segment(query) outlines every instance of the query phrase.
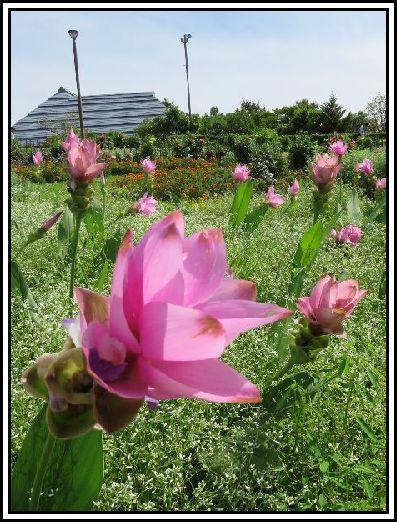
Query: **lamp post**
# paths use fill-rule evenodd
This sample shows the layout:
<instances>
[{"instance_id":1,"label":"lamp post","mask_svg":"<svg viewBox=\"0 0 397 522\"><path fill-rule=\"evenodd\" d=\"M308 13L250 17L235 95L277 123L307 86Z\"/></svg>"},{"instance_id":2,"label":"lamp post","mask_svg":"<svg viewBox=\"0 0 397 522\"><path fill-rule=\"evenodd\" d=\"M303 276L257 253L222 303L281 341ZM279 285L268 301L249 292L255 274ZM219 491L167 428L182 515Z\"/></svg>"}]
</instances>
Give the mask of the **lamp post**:
<instances>
[{"instance_id":1,"label":"lamp post","mask_svg":"<svg viewBox=\"0 0 397 522\"><path fill-rule=\"evenodd\" d=\"M68 33L73 41L73 47L74 63L76 80L78 96L78 108L80 125L81 137L83 139L85 138L85 134L84 127L83 118L82 101L80 89L79 75L78 66L78 60L76 40L78 35L78 30L69 30Z\"/></svg>"},{"instance_id":2,"label":"lamp post","mask_svg":"<svg viewBox=\"0 0 397 522\"><path fill-rule=\"evenodd\" d=\"M188 107L189 121L191 121L191 114L190 93L189 81L188 66L188 57L187 46L188 40L193 36L190 34L185 34L181 39L182 44L183 42L185 55L185 60L186 76L187 80L188 100Z\"/></svg>"}]
</instances>

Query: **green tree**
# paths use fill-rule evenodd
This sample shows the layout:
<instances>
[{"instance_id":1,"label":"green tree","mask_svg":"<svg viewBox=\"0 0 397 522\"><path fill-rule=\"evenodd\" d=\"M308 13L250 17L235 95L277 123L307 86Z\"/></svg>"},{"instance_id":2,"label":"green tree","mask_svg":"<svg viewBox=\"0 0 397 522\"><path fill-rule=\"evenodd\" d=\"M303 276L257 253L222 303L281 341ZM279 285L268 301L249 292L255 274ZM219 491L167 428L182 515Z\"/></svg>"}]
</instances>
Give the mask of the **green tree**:
<instances>
[{"instance_id":1,"label":"green tree","mask_svg":"<svg viewBox=\"0 0 397 522\"><path fill-rule=\"evenodd\" d=\"M320 108L321 112L319 124L320 132L322 133L345 132L345 123L343 117L346 111L344 110L342 106L338 104L337 99L333 93L331 93L329 100L322 104Z\"/></svg>"},{"instance_id":2,"label":"green tree","mask_svg":"<svg viewBox=\"0 0 397 522\"><path fill-rule=\"evenodd\" d=\"M385 132L386 128L386 97L379 93L368 103L365 109L365 112L368 117L370 124L371 130L378 132Z\"/></svg>"}]
</instances>

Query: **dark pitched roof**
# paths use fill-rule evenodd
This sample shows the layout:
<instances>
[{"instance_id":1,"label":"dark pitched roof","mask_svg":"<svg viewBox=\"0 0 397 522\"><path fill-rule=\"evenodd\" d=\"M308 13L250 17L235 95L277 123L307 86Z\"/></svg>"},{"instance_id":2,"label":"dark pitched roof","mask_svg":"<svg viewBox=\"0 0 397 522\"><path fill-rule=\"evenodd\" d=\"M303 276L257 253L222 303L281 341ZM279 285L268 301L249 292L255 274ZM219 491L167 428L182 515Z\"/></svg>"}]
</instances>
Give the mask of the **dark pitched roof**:
<instances>
[{"instance_id":1,"label":"dark pitched roof","mask_svg":"<svg viewBox=\"0 0 397 522\"><path fill-rule=\"evenodd\" d=\"M129 93L94 95L82 97L84 124L86 130L97 133L103 133L111 131L119 131L129 135L133 133L135 128L143 121L163 114L165 109L164 104L155 97L153 92L145 92L143 93ZM53 132L49 128L43 128L43 122L59 122L71 119L72 114L77 121L78 108L76 95L60 87L57 93L41 104L26 116L14 124L14 136L21 141L30 140L35 143L41 142Z\"/></svg>"}]
</instances>

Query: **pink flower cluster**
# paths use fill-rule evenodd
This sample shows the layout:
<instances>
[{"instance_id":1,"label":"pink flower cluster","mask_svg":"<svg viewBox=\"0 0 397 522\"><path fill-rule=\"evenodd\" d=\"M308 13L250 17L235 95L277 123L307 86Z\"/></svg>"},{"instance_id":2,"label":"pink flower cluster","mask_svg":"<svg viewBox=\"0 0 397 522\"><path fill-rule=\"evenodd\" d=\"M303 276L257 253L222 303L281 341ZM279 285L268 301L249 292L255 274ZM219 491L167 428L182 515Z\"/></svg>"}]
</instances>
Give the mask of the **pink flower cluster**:
<instances>
[{"instance_id":1,"label":"pink flower cluster","mask_svg":"<svg viewBox=\"0 0 397 522\"><path fill-rule=\"evenodd\" d=\"M374 173L374 168L372 163L369 159L365 158L361 163L356 163L355 166L355 170L356 172L360 172L366 175L370 175Z\"/></svg>"},{"instance_id":2,"label":"pink flower cluster","mask_svg":"<svg viewBox=\"0 0 397 522\"><path fill-rule=\"evenodd\" d=\"M276 208L284 204L284 197L279 194L276 193L274 187L270 186L268 189L267 193L265 195L265 202L272 208Z\"/></svg>"},{"instance_id":3,"label":"pink flower cluster","mask_svg":"<svg viewBox=\"0 0 397 522\"><path fill-rule=\"evenodd\" d=\"M41 151L39 150L35 152L36 153L32 155L34 165L39 166L43 161L43 155Z\"/></svg>"},{"instance_id":4,"label":"pink flower cluster","mask_svg":"<svg viewBox=\"0 0 397 522\"><path fill-rule=\"evenodd\" d=\"M148 196L148 193L145 193L134 205L134 209L139 213L143 215L152 215L156 213L157 207L157 200L151 196Z\"/></svg>"},{"instance_id":5,"label":"pink flower cluster","mask_svg":"<svg viewBox=\"0 0 397 522\"><path fill-rule=\"evenodd\" d=\"M256 302L256 287L252 282L225 277L227 266L225 244L220 229L210 229L185 237L183 216L179 211L175 211L152 226L136 246L132 246L132 232L127 232L120 248L114 270L111 294L109 298L86 289L76 288L74 293L80 309L80 317L74 322L64 322L77 346L82 346L89 371L97 386L121 397L133 399L151 398L156 400L188 397L215 402L260 402L261 396L256 386L228 365L219 359L228 345L243 332L289 317L294 312L276 305Z\"/></svg>"},{"instance_id":6,"label":"pink flower cluster","mask_svg":"<svg viewBox=\"0 0 397 522\"><path fill-rule=\"evenodd\" d=\"M95 177L99 175L103 175L103 171L107 165L106 163L96 163L100 153L99 147L94 140L81 140L74 134L73 129L71 129L66 140L61 144L68 155L69 171L72 189L77 183L88 183Z\"/></svg>"},{"instance_id":7,"label":"pink flower cluster","mask_svg":"<svg viewBox=\"0 0 397 522\"><path fill-rule=\"evenodd\" d=\"M331 236L340 244L346 244L350 246L356 246L360 240L363 234L361 228L356 226L350 223L348 226L341 228L338 233L334 228L331 232Z\"/></svg>"},{"instance_id":8,"label":"pink flower cluster","mask_svg":"<svg viewBox=\"0 0 397 522\"><path fill-rule=\"evenodd\" d=\"M232 175L235 180L240 182L245 181L249 178L250 172L247 166L248 165L241 164L237 164L232 174Z\"/></svg>"},{"instance_id":9,"label":"pink flower cluster","mask_svg":"<svg viewBox=\"0 0 397 522\"><path fill-rule=\"evenodd\" d=\"M347 143L346 145L342 140L337 140L329 145L329 151L337 156L341 157L342 156L347 153L348 147Z\"/></svg>"},{"instance_id":10,"label":"pink flower cluster","mask_svg":"<svg viewBox=\"0 0 397 522\"><path fill-rule=\"evenodd\" d=\"M376 179L376 189L381 191L386 189L387 179L387 178Z\"/></svg>"},{"instance_id":11,"label":"pink flower cluster","mask_svg":"<svg viewBox=\"0 0 397 522\"><path fill-rule=\"evenodd\" d=\"M142 167L143 171L149 174L153 174L155 172L156 168L156 163L149 158L151 157L146 157L145 159L140 162L140 163Z\"/></svg>"},{"instance_id":12,"label":"pink flower cluster","mask_svg":"<svg viewBox=\"0 0 397 522\"><path fill-rule=\"evenodd\" d=\"M319 334L335 334L342 337L346 337L342 324L351 314L359 302L364 298L368 291L359 289L358 281L354 280L349 280L337 282L335 278L325 274L318 282L313 289L309 297L298 298L297 305L302 314L307 318L312 329Z\"/></svg>"}]
</instances>

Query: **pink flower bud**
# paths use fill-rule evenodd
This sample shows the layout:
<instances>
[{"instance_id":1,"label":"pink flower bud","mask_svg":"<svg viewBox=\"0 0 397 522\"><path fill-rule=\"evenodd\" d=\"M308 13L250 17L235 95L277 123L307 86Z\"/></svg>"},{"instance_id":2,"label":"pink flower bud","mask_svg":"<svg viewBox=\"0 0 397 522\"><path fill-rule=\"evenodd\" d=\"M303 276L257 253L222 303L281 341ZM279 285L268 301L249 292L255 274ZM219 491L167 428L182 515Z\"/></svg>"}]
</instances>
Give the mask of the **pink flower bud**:
<instances>
[{"instance_id":1,"label":"pink flower bud","mask_svg":"<svg viewBox=\"0 0 397 522\"><path fill-rule=\"evenodd\" d=\"M374 170L373 164L370 160L366 158L360 163L356 163L355 166L355 170L356 172L360 172L366 175L368 175L373 174Z\"/></svg>"},{"instance_id":2,"label":"pink flower bud","mask_svg":"<svg viewBox=\"0 0 397 522\"><path fill-rule=\"evenodd\" d=\"M156 168L156 163L149 158L151 157L148 157L143 160L140 163L142 167L143 171L149 174L153 174L155 172Z\"/></svg>"},{"instance_id":3,"label":"pink flower bud","mask_svg":"<svg viewBox=\"0 0 397 522\"><path fill-rule=\"evenodd\" d=\"M273 186L270 186L266 194L265 195L265 202L272 208L276 208L281 205L284 204L284 197L278 194L276 194Z\"/></svg>"},{"instance_id":4,"label":"pink flower bud","mask_svg":"<svg viewBox=\"0 0 397 522\"><path fill-rule=\"evenodd\" d=\"M245 181L249 178L250 172L247 166L242 164L237 164L232 174L233 178L238 181L240 182Z\"/></svg>"},{"instance_id":5,"label":"pink flower bud","mask_svg":"<svg viewBox=\"0 0 397 522\"><path fill-rule=\"evenodd\" d=\"M376 189L379 190L385 190L386 188L387 179L386 178L376 179Z\"/></svg>"},{"instance_id":6,"label":"pink flower bud","mask_svg":"<svg viewBox=\"0 0 397 522\"><path fill-rule=\"evenodd\" d=\"M134 209L139 213L145 215L152 215L156 213L157 207L158 202L152 196L148 196L147 192L134 204Z\"/></svg>"},{"instance_id":7,"label":"pink flower bud","mask_svg":"<svg viewBox=\"0 0 397 522\"><path fill-rule=\"evenodd\" d=\"M33 157L33 161L34 165L39 166L43 161L43 155L39 149L32 157Z\"/></svg>"},{"instance_id":8,"label":"pink flower bud","mask_svg":"<svg viewBox=\"0 0 397 522\"><path fill-rule=\"evenodd\" d=\"M47 232L57 223L63 212L64 211L59 211L52 216L43 223L40 228L43 232Z\"/></svg>"},{"instance_id":9,"label":"pink flower bud","mask_svg":"<svg viewBox=\"0 0 397 522\"><path fill-rule=\"evenodd\" d=\"M299 190L299 184L297 178L295 178L293 183L289 188L289 192L290 194L293 198L296 197L297 194Z\"/></svg>"},{"instance_id":10,"label":"pink flower bud","mask_svg":"<svg viewBox=\"0 0 397 522\"><path fill-rule=\"evenodd\" d=\"M329 145L329 151L334 154L338 156L342 156L347 153L348 148L347 144L346 144L341 140L339 140L334 142Z\"/></svg>"},{"instance_id":11,"label":"pink flower bud","mask_svg":"<svg viewBox=\"0 0 397 522\"><path fill-rule=\"evenodd\" d=\"M319 334L323 333L336 335L346 337L342 324L351 314L359 302L364 298L368 291L366 290L359 290L359 283L355 280L349 280L337 282L335 278L325 274L318 282L312 291L309 297L305 297L297 299L297 307L308 320L312 330Z\"/></svg>"}]
</instances>

